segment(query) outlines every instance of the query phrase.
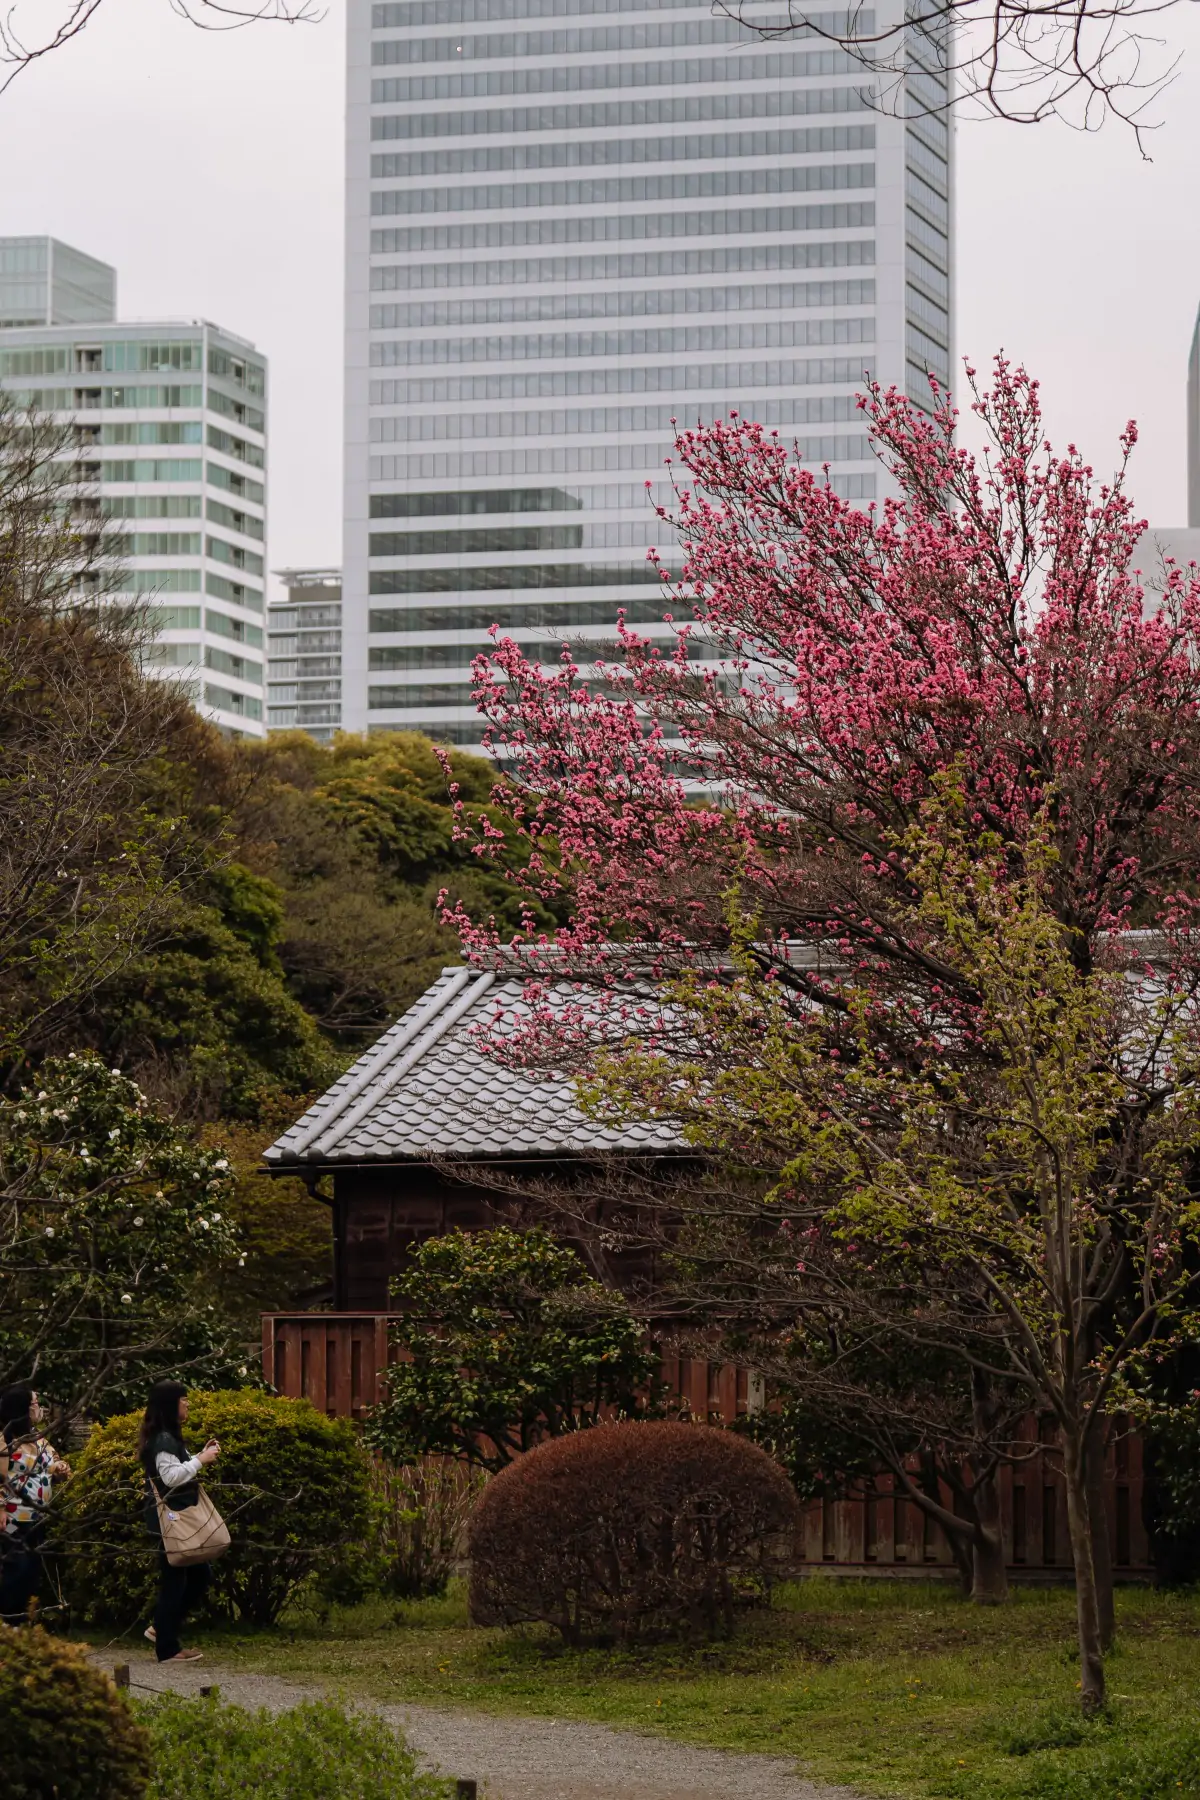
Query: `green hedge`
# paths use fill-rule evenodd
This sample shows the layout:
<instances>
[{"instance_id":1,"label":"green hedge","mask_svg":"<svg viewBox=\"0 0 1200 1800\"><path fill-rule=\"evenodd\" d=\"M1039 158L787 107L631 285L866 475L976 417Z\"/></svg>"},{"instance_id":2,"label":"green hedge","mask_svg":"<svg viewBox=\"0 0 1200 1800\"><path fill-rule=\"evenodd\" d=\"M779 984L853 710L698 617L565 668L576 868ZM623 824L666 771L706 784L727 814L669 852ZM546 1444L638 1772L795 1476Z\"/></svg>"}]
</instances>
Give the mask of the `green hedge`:
<instances>
[{"instance_id":1,"label":"green hedge","mask_svg":"<svg viewBox=\"0 0 1200 1800\"><path fill-rule=\"evenodd\" d=\"M110 1679L88 1662L85 1648L54 1639L40 1629L0 1627L0 1794L31 1800L53 1795L55 1800L143 1800L151 1764L149 1734L134 1720Z\"/></svg>"},{"instance_id":2,"label":"green hedge","mask_svg":"<svg viewBox=\"0 0 1200 1800\"><path fill-rule=\"evenodd\" d=\"M166 1697L136 1706L137 1715L149 1729L153 1748L154 1774L148 1800L413 1800L447 1800L451 1784L417 1771L415 1758L400 1735L372 1714L351 1712L327 1702L305 1704L281 1713L251 1712L213 1697L201 1700Z\"/></svg>"},{"instance_id":3,"label":"green hedge","mask_svg":"<svg viewBox=\"0 0 1200 1800\"><path fill-rule=\"evenodd\" d=\"M219 1616L272 1624L292 1594L312 1575L327 1579L359 1553L369 1514L368 1463L349 1421L328 1419L308 1402L245 1391L193 1393L185 1438L195 1448L214 1436L221 1442L222 1454L206 1473L204 1485L230 1526L234 1547L214 1565L209 1608ZM156 1540L147 1533L143 1517L143 1475L135 1453L140 1415L127 1413L94 1429L74 1463L76 1472L55 1508L53 1545L76 1618L128 1628L149 1618L157 1583Z\"/></svg>"}]
</instances>

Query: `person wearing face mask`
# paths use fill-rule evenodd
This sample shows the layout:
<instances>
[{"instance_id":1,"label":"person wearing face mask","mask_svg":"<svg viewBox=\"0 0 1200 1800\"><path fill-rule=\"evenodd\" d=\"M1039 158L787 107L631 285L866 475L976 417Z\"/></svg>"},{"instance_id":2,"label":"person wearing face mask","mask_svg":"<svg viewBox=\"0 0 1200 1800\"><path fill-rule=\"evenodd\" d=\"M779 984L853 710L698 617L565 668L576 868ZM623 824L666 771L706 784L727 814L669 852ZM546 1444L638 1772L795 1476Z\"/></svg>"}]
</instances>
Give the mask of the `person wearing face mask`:
<instances>
[{"instance_id":1,"label":"person wearing face mask","mask_svg":"<svg viewBox=\"0 0 1200 1800\"><path fill-rule=\"evenodd\" d=\"M6 1625L19 1625L29 1618L42 1572L41 1548L54 1482L69 1477L71 1470L47 1439L41 1428L44 1413L34 1389L21 1383L0 1393L0 1468L3 1472L3 1532L0 1538L0 1618Z\"/></svg>"},{"instance_id":2,"label":"person wearing face mask","mask_svg":"<svg viewBox=\"0 0 1200 1800\"><path fill-rule=\"evenodd\" d=\"M198 1476L219 1454L219 1444L212 1439L196 1454L189 1454L181 1434L188 1415L188 1393L181 1383L163 1379L152 1386L139 1435L139 1453L147 1484L146 1523L161 1542L155 1495L169 1496L172 1508L178 1512L196 1504L199 1497ZM189 1661L201 1659L203 1651L182 1648L179 1634L185 1617L200 1604L207 1589L209 1570L206 1562L184 1567L171 1567L164 1550L159 1551L159 1590L153 1623L144 1634L155 1646L158 1661Z\"/></svg>"}]
</instances>

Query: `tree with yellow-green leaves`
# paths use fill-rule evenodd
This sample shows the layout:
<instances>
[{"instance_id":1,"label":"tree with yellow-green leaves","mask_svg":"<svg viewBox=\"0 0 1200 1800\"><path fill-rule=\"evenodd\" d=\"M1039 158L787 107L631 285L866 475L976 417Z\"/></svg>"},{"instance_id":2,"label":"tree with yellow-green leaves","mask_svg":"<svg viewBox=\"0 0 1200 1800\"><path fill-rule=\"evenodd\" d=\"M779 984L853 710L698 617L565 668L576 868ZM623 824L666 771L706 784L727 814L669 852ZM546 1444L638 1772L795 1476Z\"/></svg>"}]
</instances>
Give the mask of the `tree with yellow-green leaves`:
<instances>
[{"instance_id":1,"label":"tree with yellow-green leaves","mask_svg":"<svg viewBox=\"0 0 1200 1800\"><path fill-rule=\"evenodd\" d=\"M778 1171L765 1194L746 1196L728 1287L755 1290L760 1358L802 1386L806 1333L860 1341L884 1333L893 1364L949 1357L1031 1409L1052 1414L1058 1428L1076 1579L1082 1698L1087 1711L1104 1705L1103 1629L1088 1471L1124 1373L1193 1328L1200 1212L1195 1171L1200 1139L1200 1017L1187 947L1162 935L1114 934L1098 964L1082 970L1050 901L1056 862L1044 824L1031 837L1019 868L998 840L964 830L961 794L949 783L897 849L917 905L925 952L972 1001L927 1022L915 1000L908 1024L920 1039L920 1058L896 1054L896 993L881 994L862 964L842 981L847 1025L834 1052L815 1010L808 1027L755 966L755 920L744 920L732 978L720 983L688 975L669 986L668 1042L610 1050L595 1062L589 1103L604 1116L673 1117L694 1149L723 1167ZM705 1227L716 1220L729 1238L726 1201L707 1219L696 1205L678 1243L681 1290L713 1248Z\"/></svg>"}]
</instances>

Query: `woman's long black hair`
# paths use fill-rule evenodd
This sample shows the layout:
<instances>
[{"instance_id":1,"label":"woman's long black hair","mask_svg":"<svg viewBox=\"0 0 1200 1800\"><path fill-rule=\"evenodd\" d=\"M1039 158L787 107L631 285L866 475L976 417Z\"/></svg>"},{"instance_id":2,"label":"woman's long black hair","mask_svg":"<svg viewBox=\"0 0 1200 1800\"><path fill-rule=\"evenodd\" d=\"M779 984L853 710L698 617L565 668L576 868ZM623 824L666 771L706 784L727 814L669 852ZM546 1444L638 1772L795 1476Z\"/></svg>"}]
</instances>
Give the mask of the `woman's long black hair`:
<instances>
[{"instance_id":1,"label":"woman's long black hair","mask_svg":"<svg viewBox=\"0 0 1200 1800\"><path fill-rule=\"evenodd\" d=\"M138 1455L143 1456L154 1437L160 1432L167 1432L178 1438L180 1431L179 1404L188 1391L185 1385L173 1380L160 1380L152 1386L139 1432Z\"/></svg>"},{"instance_id":2,"label":"woman's long black hair","mask_svg":"<svg viewBox=\"0 0 1200 1800\"><path fill-rule=\"evenodd\" d=\"M5 1441L10 1447L21 1438L33 1435L35 1429L30 1416L30 1410L35 1390L29 1384L20 1384L7 1388L0 1396L0 1427Z\"/></svg>"}]
</instances>

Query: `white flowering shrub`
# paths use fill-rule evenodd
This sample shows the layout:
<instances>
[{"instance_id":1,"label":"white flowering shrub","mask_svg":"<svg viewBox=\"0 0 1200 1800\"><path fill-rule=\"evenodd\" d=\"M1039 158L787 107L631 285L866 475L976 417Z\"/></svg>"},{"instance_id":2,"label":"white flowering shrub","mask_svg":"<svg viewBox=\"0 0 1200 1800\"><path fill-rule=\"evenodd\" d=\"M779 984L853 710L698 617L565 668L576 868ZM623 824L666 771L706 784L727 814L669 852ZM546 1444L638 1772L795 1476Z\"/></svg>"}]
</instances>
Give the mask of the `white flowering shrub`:
<instances>
[{"instance_id":1,"label":"white flowering shrub","mask_svg":"<svg viewBox=\"0 0 1200 1800\"><path fill-rule=\"evenodd\" d=\"M236 1264L240 1253L229 1215L233 1178L226 1156L196 1144L187 1132L154 1112L134 1082L89 1053L44 1064L24 1091L0 1101L0 1384L32 1378L44 1400L72 1414L104 1415L142 1404L150 1381L168 1374L203 1386L246 1385L256 1373L231 1335L219 1305L222 1271Z\"/></svg>"}]
</instances>

